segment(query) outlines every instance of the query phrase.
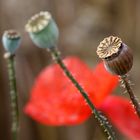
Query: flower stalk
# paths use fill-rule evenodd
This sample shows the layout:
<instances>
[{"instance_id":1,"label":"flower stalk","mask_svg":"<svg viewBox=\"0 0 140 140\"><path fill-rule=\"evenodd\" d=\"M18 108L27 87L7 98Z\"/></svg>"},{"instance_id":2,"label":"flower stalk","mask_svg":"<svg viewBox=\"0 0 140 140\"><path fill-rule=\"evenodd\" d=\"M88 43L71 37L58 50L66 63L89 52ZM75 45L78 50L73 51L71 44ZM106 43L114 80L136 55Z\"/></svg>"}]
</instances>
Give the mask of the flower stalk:
<instances>
[{"instance_id":1,"label":"flower stalk","mask_svg":"<svg viewBox=\"0 0 140 140\"><path fill-rule=\"evenodd\" d=\"M66 75L71 81L74 85L79 91L86 101L90 108L94 114L96 119L100 122L100 125L103 126L104 130L108 135L108 139L112 140L116 140L115 134L112 129L112 127L107 118L102 114L101 113L101 112L97 110L95 106L94 106L92 102L89 98L88 95L81 86L76 80L71 73L67 68L63 62L61 58L60 53L56 47L51 47L53 48L48 49L52 56L52 58L61 68Z\"/></svg>"},{"instance_id":2,"label":"flower stalk","mask_svg":"<svg viewBox=\"0 0 140 140\"><path fill-rule=\"evenodd\" d=\"M122 82L122 86L125 88L129 95L133 105L134 105L134 107L138 116L140 117L140 105L138 100L136 96L135 96L131 87L131 85L128 78L128 75L122 75L124 76L120 76L121 82Z\"/></svg>"},{"instance_id":3,"label":"flower stalk","mask_svg":"<svg viewBox=\"0 0 140 140\"><path fill-rule=\"evenodd\" d=\"M15 63L14 58L15 56L8 53L5 54L5 59L7 59L7 63L8 71L9 79L10 91L11 105L11 109L12 125L11 130L12 136L12 140L17 140L18 133L19 127L19 117L18 104L17 95L16 80L15 72L14 63Z\"/></svg>"},{"instance_id":4,"label":"flower stalk","mask_svg":"<svg viewBox=\"0 0 140 140\"><path fill-rule=\"evenodd\" d=\"M18 104L17 93L16 82L16 78L14 65L15 61L14 59L15 57L15 53L16 49L20 46L21 38L20 33L15 30L9 30L5 31L2 37L2 40L3 46L6 51L5 55L4 56L5 59L7 59L7 65L9 81L10 90L11 106L11 111L12 123L11 130L12 136L12 140L17 140L19 127L19 119Z\"/></svg>"}]
</instances>

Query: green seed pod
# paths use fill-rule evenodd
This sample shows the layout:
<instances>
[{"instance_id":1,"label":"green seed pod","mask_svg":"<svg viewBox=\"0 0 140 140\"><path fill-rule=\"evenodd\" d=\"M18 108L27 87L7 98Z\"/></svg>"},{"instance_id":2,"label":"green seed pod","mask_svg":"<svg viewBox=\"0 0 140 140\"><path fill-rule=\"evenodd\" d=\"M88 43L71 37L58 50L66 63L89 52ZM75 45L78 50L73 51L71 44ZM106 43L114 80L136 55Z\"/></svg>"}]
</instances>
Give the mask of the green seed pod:
<instances>
[{"instance_id":1,"label":"green seed pod","mask_svg":"<svg viewBox=\"0 0 140 140\"><path fill-rule=\"evenodd\" d=\"M20 45L21 41L21 37L19 33L17 31L13 30L8 30L6 31L5 31L2 37L2 42L5 49L7 51L11 54L14 54L16 50Z\"/></svg>"},{"instance_id":2,"label":"green seed pod","mask_svg":"<svg viewBox=\"0 0 140 140\"><path fill-rule=\"evenodd\" d=\"M101 42L100 43L97 49L97 53L100 58L103 59L104 63L105 66L108 71L114 74L120 75L124 75L128 72L129 72L132 67L133 63L133 57L131 49L125 44L122 42L120 38L112 36L106 38Z\"/></svg>"},{"instance_id":3,"label":"green seed pod","mask_svg":"<svg viewBox=\"0 0 140 140\"><path fill-rule=\"evenodd\" d=\"M37 14L32 17L31 18L28 22L25 27L27 32L28 32L32 40L38 47L43 48L49 48L56 47L57 41L58 41L59 33L58 28L50 13L46 11L47 12L41 12Z\"/></svg>"}]
</instances>

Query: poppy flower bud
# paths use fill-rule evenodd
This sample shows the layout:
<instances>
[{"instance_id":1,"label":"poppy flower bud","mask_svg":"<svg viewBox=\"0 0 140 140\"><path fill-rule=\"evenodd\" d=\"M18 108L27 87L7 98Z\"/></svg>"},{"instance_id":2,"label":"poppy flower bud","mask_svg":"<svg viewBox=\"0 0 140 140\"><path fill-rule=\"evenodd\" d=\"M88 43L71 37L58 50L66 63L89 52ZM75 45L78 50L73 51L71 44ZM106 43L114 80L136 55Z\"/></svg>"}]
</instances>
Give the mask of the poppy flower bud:
<instances>
[{"instance_id":1,"label":"poppy flower bud","mask_svg":"<svg viewBox=\"0 0 140 140\"><path fill-rule=\"evenodd\" d=\"M114 74L120 75L124 75L132 68L133 62L133 56L131 50L127 45L122 42L120 38L112 36L106 38L101 42L100 43L97 49L97 54L102 60L103 58L104 64L105 66L108 71Z\"/></svg>"},{"instance_id":2,"label":"poppy flower bud","mask_svg":"<svg viewBox=\"0 0 140 140\"><path fill-rule=\"evenodd\" d=\"M51 48L56 46L58 40L59 34L58 28L50 13L46 11L45 12L41 12L37 14L32 17L31 18L28 22L25 27L27 32L28 32L32 40L38 47L43 48Z\"/></svg>"},{"instance_id":3,"label":"poppy flower bud","mask_svg":"<svg viewBox=\"0 0 140 140\"><path fill-rule=\"evenodd\" d=\"M5 49L7 51L11 54L14 54L17 48L20 46L21 38L20 34L16 31L14 30L9 30L5 31L2 37L2 42Z\"/></svg>"}]
</instances>

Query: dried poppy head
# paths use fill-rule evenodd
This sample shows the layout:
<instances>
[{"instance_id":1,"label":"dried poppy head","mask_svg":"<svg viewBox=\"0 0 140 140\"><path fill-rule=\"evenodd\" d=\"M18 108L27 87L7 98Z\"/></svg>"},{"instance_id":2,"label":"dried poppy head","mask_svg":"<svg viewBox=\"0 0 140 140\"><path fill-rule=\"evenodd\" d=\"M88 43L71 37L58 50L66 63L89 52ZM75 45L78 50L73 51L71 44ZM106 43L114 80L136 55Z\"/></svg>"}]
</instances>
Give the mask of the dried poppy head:
<instances>
[{"instance_id":1,"label":"dried poppy head","mask_svg":"<svg viewBox=\"0 0 140 140\"><path fill-rule=\"evenodd\" d=\"M41 12L37 14L32 17L31 18L28 22L25 27L26 30L29 34L32 40L38 47L43 48L51 48L56 46L58 39L59 33L58 28L50 13L46 11L45 12Z\"/></svg>"},{"instance_id":2,"label":"dried poppy head","mask_svg":"<svg viewBox=\"0 0 140 140\"><path fill-rule=\"evenodd\" d=\"M99 46L97 48L97 54L99 57L99 58L103 59L105 66L107 70L114 74L120 75L124 75L125 74L132 68L133 62L133 56L131 50L127 45L122 42L120 38L112 36L106 38L101 42L100 42Z\"/></svg>"}]
</instances>

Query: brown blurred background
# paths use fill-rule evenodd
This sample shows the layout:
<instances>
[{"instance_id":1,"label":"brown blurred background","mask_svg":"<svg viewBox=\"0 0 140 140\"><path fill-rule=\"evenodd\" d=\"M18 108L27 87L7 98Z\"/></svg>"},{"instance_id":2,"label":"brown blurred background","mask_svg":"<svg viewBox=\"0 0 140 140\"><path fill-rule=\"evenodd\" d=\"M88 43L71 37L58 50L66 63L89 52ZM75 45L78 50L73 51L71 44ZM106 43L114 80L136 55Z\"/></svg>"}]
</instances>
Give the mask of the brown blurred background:
<instances>
[{"instance_id":1,"label":"brown blurred background","mask_svg":"<svg viewBox=\"0 0 140 140\"><path fill-rule=\"evenodd\" d=\"M0 35L2 35L3 31L9 29L13 28L19 30L23 36L21 48L17 50L16 59L17 82L19 98L20 110L20 122L21 128L19 136L19 140L104 140L105 136L103 135L102 130L98 127L98 123L94 119L92 116L88 121L80 125L68 127L65 126L61 127L54 127L44 126L39 124L28 117L23 113L23 108L28 99L30 90L34 80L35 76L39 73L41 69L47 65L52 62L49 54L45 51L34 46L27 34L24 30L24 26L29 18L34 14L42 11L47 10L51 12L55 19L60 29L60 34L59 47L62 52L62 56L73 55L78 56L87 62L89 65L94 66L98 61L96 54L96 48L101 40L105 37L112 35L116 35L122 38L125 43L133 49L134 55L134 63L133 68L131 72L131 79L135 84L134 91L140 99L139 90L140 92L139 81L139 77L140 65L139 60L140 58L139 53L140 49L139 47L140 41L139 37L140 37L140 0L0 0ZM10 105L8 80L6 66L6 62L3 58L4 51L1 43L0 52L0 140L10 140ZM116 130L116 134L117 133L120 140L124 140L128 138L126 138Z\"/></svg>"}]
</instances>

